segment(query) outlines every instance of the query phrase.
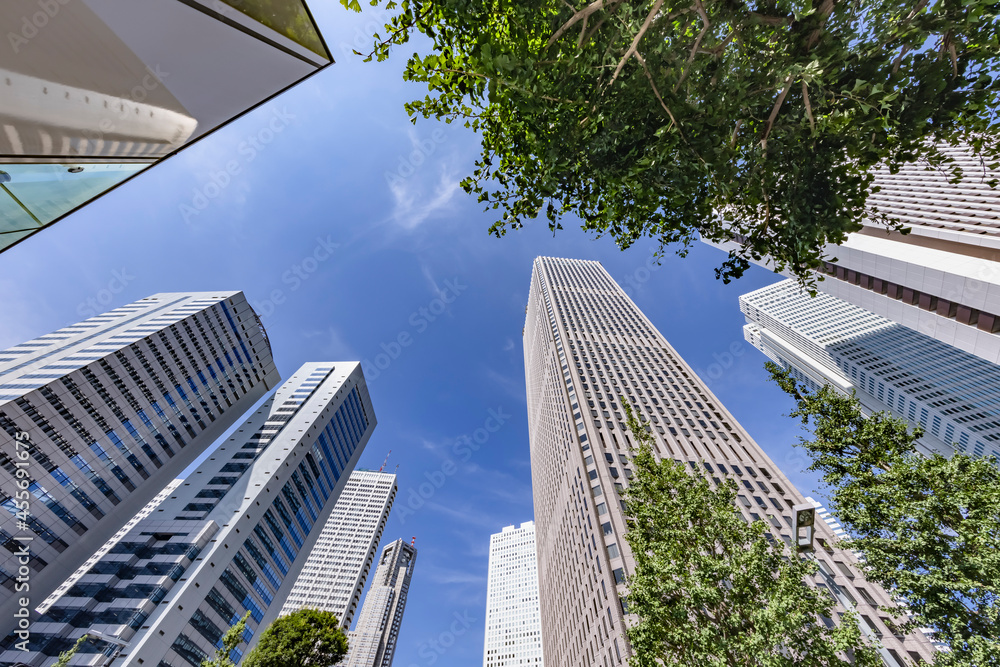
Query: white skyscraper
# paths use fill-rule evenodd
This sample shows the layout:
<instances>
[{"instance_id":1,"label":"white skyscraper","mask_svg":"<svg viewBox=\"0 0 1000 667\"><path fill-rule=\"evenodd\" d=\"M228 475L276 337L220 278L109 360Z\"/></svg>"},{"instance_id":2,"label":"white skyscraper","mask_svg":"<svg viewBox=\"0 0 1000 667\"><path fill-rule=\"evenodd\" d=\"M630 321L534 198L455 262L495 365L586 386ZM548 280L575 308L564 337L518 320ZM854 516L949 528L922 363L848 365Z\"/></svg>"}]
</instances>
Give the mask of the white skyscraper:
<instances>
[{"instance_id":1,"label":"white skyscraper","mask_svg":"<svg viewBox=\"0 0 1000 667\"><path fill-rule=\"evenodd\" d=\"M630 619L625 603L627 578L636 566L625 536L628 524L619 494L631 480L631 440L620 401L627 400L652 432L655 456L684 462L694 474L704 474L717 485L730 478L740 488L735 505L747 521L763 521L772 540L791 544L792 508L806 500L597 261L541 257L534 260L524 333L529 440L536 532L542 645L546 667L596 667L625 665L632 653L625 630ZM807 583L835 595L837 612L856 611L867 634L881 637L883 660L893 667L905 667L905 659L931 661L935 651L922 635L894 636L881 607L893 604L883 589L863 579L856 555L837 546L829 527L818 521L815 558L822 571Z\"/></svg>"},{"instance_id":2,"label":"white skyscraper","mask_svg":"<svg viewBox=\"0 0 1000 667\"><path fill-rule=\"evenodd\" d=\"M278 614L374 428L375 417L359 363L354 362L325 362L304 364L189 476L151 515L137 524L33 625L23 652L17 643L26 640L14 633L0 643L0 665L21 662L37 667L49 665L84 633L90 637L72 664L109 667L198 666L213 653L226 630L249 612L244 641L231 655L237 662Z\"/></svg>"},{"instance_id":3,"label":"white skyscraper","mask_svg":"<svg viewBox=\"0 0 1000 667\"><path fill-rule=\"evenodd\" d=\"M280 380L263 327L241 292L159 293L0 352L0 506L0 540L6 548L0 554L0 638L11 632L22 595L13 595L15 574L23 564L14 552L30 540L30 608L36 607L205 450ZM30 480L28 499L13 497L23 474Z\"/></svg>"},{"instance_id":4,"label":"white skyscraper","mask_svg":"<svg viewBox=\"0 0 1000 667\"><path fill-rule=\"evenodd\" d=\"M397 491L396 475L356 469L350 476L336 504L289 595L281 613L285 615L303 608L314 608L334 613L345 630L349 628L358 605Z\"/></svg>"},{"instance_id":5,"label":"white skyscraper","mask_svg":"<svg viewBox=\"0 0 1000 667\"><path fill-rule=\"evenodd\" d=\"M488 581L483 667L541 667L543 663L541 624L538 591L538 573L534 522L528 521L516 528L512 525L491 536Z\"/></svg>"},{"instance_id":6,"label":"white skyscraper","mask_svg":"<svg viewBox=\"0 0 1000 667\"><path fill-rule=\"evenodd\" d=\"M744 328L746 339L780 365L814 387L829 383L844 392L854 388L863 406L870 411L890 411L926 430L920 444L924 453L935 451L948 455L957 450L979 456L1000 456L1000 366L820 291L815 298L801 291L794 281L786 280L742 296L739 304L749 323Z\"/></svg>"},{"instance_id":7,"label":"white skyscraper","mask_svg":"<svg viewBox=\"0 0 1000 667\"><path fill-rule=\"evenodd\" d=\"M391 667L396 647L409 587L413 574L417 550L413 545L399 539L383 548L371 588L366 595L356 629L348 635L350 648L348 655L342 664L346 667Z\"/></svg>"}]
</instances>

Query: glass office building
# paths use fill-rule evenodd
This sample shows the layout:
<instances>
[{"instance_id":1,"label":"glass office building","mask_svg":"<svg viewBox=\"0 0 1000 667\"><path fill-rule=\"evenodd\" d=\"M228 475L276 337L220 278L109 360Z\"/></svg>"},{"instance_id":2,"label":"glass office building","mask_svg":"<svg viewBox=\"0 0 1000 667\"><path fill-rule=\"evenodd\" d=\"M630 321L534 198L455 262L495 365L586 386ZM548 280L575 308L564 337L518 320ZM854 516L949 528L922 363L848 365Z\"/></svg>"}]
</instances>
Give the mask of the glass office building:
<instances>
[{"instance_id":1,"label":"glass office building","mask_svg":"<svg viewBox=\"0 0 1000 667\"><path fill-rule=\"evenodd\" d=\"M304 608L315 608L335 614L344 630L350 627L357 609L397 492L396 474L356 469L351 475L305 564L282 610L282 616Z\"/></svg>"},{"instance_id":2,"label":"glass office building","mask_svg":"<svg viewBox=\"0 0 1000 667\"><path fill-rule=\"evenodd\" d=\"M31 609L38 605L230 427L280 380L263 327L241 292L159 293L1 351L0 354L0 528L0 638L14 628L21 595L16 577L29 577ZM19 553L24 544L30 545L28 564ZM19 490L20 481L30 481L29 488Z\"/></svg>"},{"instance_id":3,"label":"glass office building","mask_svg":"<svg viewBox=\"0 0 1000 667\"><path fill-rule=\"evenodd\" d=\"M0 646L0 664L49 665L81 636L88 635L72 664L119 667L178 666L198 667L220 647L223 633L249 612L244 640L230 656L237 663L258 638L261 630L275 620L375 426L375 417L359 363L316 362L303 365L226 440L202 462L161 505L131 530L32 625L26 652L17 649L18 635L9 636Z\"/></svg>"}]
</instances>

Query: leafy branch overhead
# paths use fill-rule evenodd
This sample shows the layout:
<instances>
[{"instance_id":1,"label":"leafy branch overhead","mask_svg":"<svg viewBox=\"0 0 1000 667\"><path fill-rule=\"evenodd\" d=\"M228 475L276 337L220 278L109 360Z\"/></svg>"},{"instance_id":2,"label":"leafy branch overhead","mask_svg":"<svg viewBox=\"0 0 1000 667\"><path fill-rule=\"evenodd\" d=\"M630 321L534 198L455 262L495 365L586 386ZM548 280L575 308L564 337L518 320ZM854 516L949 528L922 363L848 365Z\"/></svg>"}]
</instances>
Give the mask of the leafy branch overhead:
<instances>
[{"instance_id":1,"label":"leafy branch overhead","mask_svg":"<svg viewBox=\"0 0 1000 667\"><path fill-rule=\"evenodd\" d=\"M919 157L938 167L947 159L937 146L966 144L990 163L1000 156L997 121L1000 10L994 0L770 0L742 1L676 0L371 0L391 13L384 34L376 35L370 58L385 59L394 45L405 43L417 32L429 39L429 53L410 56L404 78L427 84L429 95L406 106L411 115L463 122L482 135L482 154L463 187L499 216L489 231L499 237L543 213L553 231L568 214L577 216L586 230L611 236L624 249L644 236L685 249L698 235L717 242L736 238L740 245L716 272L725 280L741 276L751 259L767 258L804 279L820 262L825 244L841 242L865 215L872 167L881 164L892 170ZM341 0L346 7L360 12L359 0ZM880 213L867 211L875 219L899 227Z\"/></svg>"}]
</instances>

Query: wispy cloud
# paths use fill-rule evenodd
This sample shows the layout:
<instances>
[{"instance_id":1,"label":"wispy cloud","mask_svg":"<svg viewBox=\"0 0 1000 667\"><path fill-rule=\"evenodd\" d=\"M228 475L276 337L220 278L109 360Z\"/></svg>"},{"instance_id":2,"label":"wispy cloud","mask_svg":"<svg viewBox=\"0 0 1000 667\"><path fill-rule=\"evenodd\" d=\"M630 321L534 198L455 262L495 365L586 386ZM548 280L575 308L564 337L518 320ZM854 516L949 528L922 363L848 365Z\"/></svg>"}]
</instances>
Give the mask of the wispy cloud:
<instances>
[{"instance_id":1,"label":"wispy cloud","mask_svg":"<svg viewBox=\"0 0 1000 667\"><path fill-rule=\"evenodd\" d=\"M392 216L395 222L405 229L410 230L414 229L437 212L448 210L455 194L459 189L460 182L453 171L442 165L440 176L433 189L433 193L428 200L424 187L413 178L396 180L389 184L395 205Z\"/></svg>"},{"instance_id":2,"label":"wispy cloud","mask_svg":"<svg viewBox=\"0 0 1000 667\"><path fill-rule=\"evenodd\" d=\"M446 585L461 584L485 584L487 578L481 574L476 574L460 570L452 569L445 569L433 566L424 567L424 575L428 577L434 583Z\"/></svg>"},{"instance_id":3,"label":"wispy cloud","mask_svg":"<svg viewBox=\"0 0 1000 667\"><path fill-rule=\"evenodd\" d=\"M496 526L503 525L504 519L495 518L483 512L482 507L474 508L468 505L460 507L454 506L449 507L435 502L428 502L426 506L428 509L466 524L482 527L491 530L496 530Z\"/></svg>"}]
</instances>

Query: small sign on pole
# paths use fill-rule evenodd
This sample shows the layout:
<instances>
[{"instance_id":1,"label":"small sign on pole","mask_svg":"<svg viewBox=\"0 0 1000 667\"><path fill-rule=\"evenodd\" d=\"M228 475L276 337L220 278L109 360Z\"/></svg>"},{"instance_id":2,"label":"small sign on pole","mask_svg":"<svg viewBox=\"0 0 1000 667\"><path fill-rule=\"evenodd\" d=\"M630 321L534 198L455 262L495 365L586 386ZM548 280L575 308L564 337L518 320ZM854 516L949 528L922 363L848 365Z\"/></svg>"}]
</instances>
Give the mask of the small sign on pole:
<instances>
[{"instance_id":1,"label":"small sign on pole","mask_svg":"<svg viewBox=\"0 0 1000 667\"><path fill-rule=\"evenodd\" d=\"M793 523L794 540L796 548L799 553L813 551L813 543L815 532L815 524L816 508L811 504L802 504L792 507L794 516Z\"/></svg>"}]
</instances>

